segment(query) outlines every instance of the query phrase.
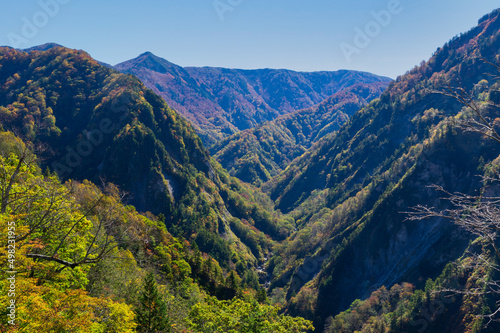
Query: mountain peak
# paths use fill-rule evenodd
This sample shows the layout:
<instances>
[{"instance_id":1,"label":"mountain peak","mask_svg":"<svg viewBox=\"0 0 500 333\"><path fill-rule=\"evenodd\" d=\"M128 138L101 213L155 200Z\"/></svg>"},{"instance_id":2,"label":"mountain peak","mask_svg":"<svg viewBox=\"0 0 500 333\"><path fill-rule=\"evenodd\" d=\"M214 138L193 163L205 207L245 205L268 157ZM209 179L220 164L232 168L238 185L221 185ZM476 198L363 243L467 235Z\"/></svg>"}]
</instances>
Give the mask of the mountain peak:
<instances>
[{"instance_id":1,"label":"mountain peak","mask_svg":"<svg viewBox=\"0 0 500 333\"><path fill-rule=\"evenodd\" d=\"M23 51L28 52L28 53L34 51L46 51L56 47L65 47L61 45L56 43L46 43L44 44L43 44L29 48L23 49Z\"/></svg>"},{"instance_id":2,"label":"mountain peak","mask_svg":"<svg viewBox=\"0 0 500 333\"><path fill-rule=\"evenodd\" d=\"M168 72L173 68L177 68L180 67L162 58L157 56L151 52L148 51L141 54L137 57L131 60L127 61L121 63L116 65L115 68L120 71L125 71L134 68L138 69L142 68L152 70L156 72L164 74Z\"/></svg>"},{"instance_id":3,"label":"mountain peak","mask_svg":"<svg viewBox=\"0 0 500 333\"><path fill-rule=\"evenodd\" d=\"M154 57L159 58L151 52L149 51L147 51L143 53L138 56L138 58L147 57Z\"/></svg>"}]
</instances>

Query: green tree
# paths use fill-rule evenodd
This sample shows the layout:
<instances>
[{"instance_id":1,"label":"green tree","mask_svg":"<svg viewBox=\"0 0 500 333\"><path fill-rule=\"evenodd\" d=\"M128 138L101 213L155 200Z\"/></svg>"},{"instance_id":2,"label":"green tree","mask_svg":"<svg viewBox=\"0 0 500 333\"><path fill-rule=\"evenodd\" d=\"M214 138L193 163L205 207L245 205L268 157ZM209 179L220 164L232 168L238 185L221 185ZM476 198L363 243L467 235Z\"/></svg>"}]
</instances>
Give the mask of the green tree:
<instances>
[{"instance_id":1,"label":"green tree","mask_svg":"<svg viewBox=\"0 0 500 333\"><path fill-rule=\"evenodd\" d=\"M78 205L68 189L53 175L43 175L36 161L36 156L26 144L9 132L2 132L0 139L0 266L15 269L16 295L16 328L7 322L8 318L4 309L0 319L0 332L116 332L131 333L135 331L134 313L129 305L104 298L92 297L83 289L88 283L88 271L102 259L106 253L114 247L113 237L106 232L108 224L104 224L104 220L94 219L94 214ZM7 292L10 284L7 279L13 275L4 268L0 273L0 304L9 304L11 297ZM98 209L97 204L103 201L90 198L92 208Z\"/></svg>"},{"instance_id":2,"label":"green tree","mask_svg":"<svg viewBox=\"0 0 500 333\"><path fill-rule=\"evenodd\" d=\"M153 273L148 273L144 281L143 290L140 300L140 304L136 310L137 322L138 326L137 331L141 333L149 333L170 332L169 321L167 314L167 308L166 304L159 293Z\"/></svg>"},{"instance_id":3,"label":"green tree","mask_svg":"<svg viewBox=\"0 0 500 333\"><path fill-rule=\"evenodd\" d=\"M299 333L314 330L311 322L303 318L297 317L296 318L279 314L279 308L275 306L260 304L255 300L247 300L236 298L222 302L214 297L207 297L206 302L201 302L193 306L189 315L189 326L196 332L210 333L217 332L267 333L287 333L294 332Z\"/></svg>"}]
</instances>

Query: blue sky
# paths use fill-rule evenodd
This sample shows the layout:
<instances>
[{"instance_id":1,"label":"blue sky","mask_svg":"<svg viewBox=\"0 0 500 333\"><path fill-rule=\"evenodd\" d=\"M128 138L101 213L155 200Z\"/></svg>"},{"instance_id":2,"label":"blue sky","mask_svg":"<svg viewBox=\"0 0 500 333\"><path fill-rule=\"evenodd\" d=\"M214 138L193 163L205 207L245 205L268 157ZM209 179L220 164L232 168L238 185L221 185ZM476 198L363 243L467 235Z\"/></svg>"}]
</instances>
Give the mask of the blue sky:
<instances>
[{"instance_id":1,"label":"blue sky","mask_svg":"<svg viewBox=\"0 0 500 333\"><path fill-rule=\"evenodd\" d=\"M395 78L431 56L434 51L454 36L473 27L479 18L500 6L497 0L255 0L39 0L3 1L0 16L0 44L24 48L49 42L55 42L68 47L85 50L95 58L113 65L149 51L181 66L215 66L235 68L285 68L302 71L349 69L362 70Z\"/></svg>"}]
</instances>

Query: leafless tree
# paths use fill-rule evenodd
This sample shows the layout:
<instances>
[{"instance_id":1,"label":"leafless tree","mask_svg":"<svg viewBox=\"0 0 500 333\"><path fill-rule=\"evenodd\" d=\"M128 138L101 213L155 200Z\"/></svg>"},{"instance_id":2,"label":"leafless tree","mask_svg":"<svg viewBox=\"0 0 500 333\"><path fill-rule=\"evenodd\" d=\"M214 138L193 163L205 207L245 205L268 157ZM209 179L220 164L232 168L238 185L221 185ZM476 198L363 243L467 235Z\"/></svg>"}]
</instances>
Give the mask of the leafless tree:
<instances>
[{"instance_id":1,"label":"leafless tree","mask_svg":"<svg viewBox=\"0 0 500 333\"><path fill-rule=\"evenodd\" d=\"M442 199L448 202L450 208L442 209L420 205L415 207L408 214L408 220L418 221L430 218L438 218L449 220L473 234L485 240L493 250L496 257L500 261L500 250L497 243L500 230L500 197L485 195L489 192L484 187L479 195L471 195L456 192L452 193L437 185L430 186L443 194ZM453 121L456 126L466 132L473 132L478 133L500 143L500 136L496 130L494 122L488 117L488 113L499 109L499 105L489 102L479 102L475 96L462 87L454 87L450 85L446 91L436 92L455 99L465 106L467 110L471 112L472 116ZM465 290L443 290L461 294L476 295L494 294L500 297L500 281L494 281L484 278L480 281L483 287ZM468 264L466 268L475 269L481 267L500 272L500 266L496 264L494 259L483 254L477 254L471 253L472 264ZM483 316L488 320L487 325L492 321L500 321L498 317L500 313L500 299L497 303L497 309L490 314ZM484 183L494 184L500 180L500 176L483 178ZM486 63L491 65L500 73L500 65L481 59ZM499 76L492 76L498 80Z\"/></svg>"}]
</instances>

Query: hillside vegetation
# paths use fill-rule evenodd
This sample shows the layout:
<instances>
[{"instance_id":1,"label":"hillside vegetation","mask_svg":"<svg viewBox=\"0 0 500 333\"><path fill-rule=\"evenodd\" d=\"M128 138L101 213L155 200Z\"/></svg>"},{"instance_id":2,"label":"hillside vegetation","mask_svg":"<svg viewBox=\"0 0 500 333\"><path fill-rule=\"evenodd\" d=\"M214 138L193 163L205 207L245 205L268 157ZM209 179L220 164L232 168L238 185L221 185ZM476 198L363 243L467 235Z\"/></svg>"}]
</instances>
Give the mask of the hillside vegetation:
<instances>
[{"instance_id":1,"label":"hillside vegetation","mask_svg":"<svg viewBox=\"0 0 500 333\"><path fill-rule=\"evenodd\" d=\"M11 130L42 148L40 154L42 166L56 172L62 180L89 180L97 184L111 182L127 193L125 200L139 211L162 215L165 225L176 236L198 244L201 250L217 258L225 267L238 268L239 274L255 278L253 270L260 259L267 255L274 241L284 239L294 227L294 222L273 211L272 202L262 193L230 176L213 160L190 124L181 117L162 100L133 76L121 74L99 64L83 52L57 47L44 51L23 52L8 48L0 48L0 77L5 78L0 87L0 119L5 130Z\"/></svg>"},{"instance_id":2,"label":"hillside vegetation","mask_svg":"<svg viewBox=\"0 0 500 333\"><path fill-rule=\"evenodd\" d=\"M206 68L181 68L147 53L120 66L120 70L146 74L140 79L96 62L86 53L49 44L26 51L0 47L0 207L0 261L5 269L0 272L0 300L10 307L1 309L0 331L15 332L312 332L414 333L428 332L498 332L498 291L498 212L500 156L500 97L500 9L483 17L475 28L452 39L427 60L388 84L383 78L357 72L309 73L275 70L250 71ZM457 219L478 219L490 234L452 223ZM415 208L456 213L454 219L445 214L430 214L415 221ZM456 214L457 203L445 197L465 195L467 206ZM475 119L481 128L478 134L457 125ZM14 292L17 328L9 324L10 314ZM465 104L449 92L467 93ZM165 100L145 85L163 89ZM213 158L196 131L210 144ZM184 113L184 117L171 108L170 101ZM200 113L192 120L191 107ZM482 215L473 215L481 207Z\"/></svg>"},{"instance_id":3,"label":"hillside vegetation","mask_svg":"<svg viewBox=\"0 0 500 333\"><path fill-rule=\"evenodd\" d=\"M0 274L0 298L5 307L1 310L0 327L3 332L148 332L152 330L164 332L188 331L195 332L213 332L245 327L274 332L303 332L312 326L302 318L293 318L278 314L278 308L267 304L264 296L239 278L236 272L222 269L219 263L182 238L175 238L166 229L162 219L150 214L140 215L133 206L123 206L121 193L114 185L108 184L102 190L88 181L80 182L70 180L63 185L55 174L45 173L38 167L36 154L11 132L0 132L1 242L12 246L1 246L0 259L3 269ZM231 323L221 319L220 312L231 315ZM253 317L241 312L244 308L251 309ZM217 301L212 295L230 301ZM11 311L13 299L15 312Z\"/></svg>"},{"instance_id":4,"label":"hillside vegetation","mask_svg":"<svg viewBox=\"0 0 500 333\"><path fill-rule=\"evenodd\" d=\"M410 283L420 290L427 278L436 279L447 264L461 257L472 236L443 220L436 219L419 222L408 222L404 213L420 203L442 209L445 203L439 200L440 194L427 187L433 184L442 186L451 192L474 193L481 188L480 178L473 175L482 175L486 166L498 157L500 147L479 135L461 132L452 125L455 119L470 116L466 108L455 99L436 92L447 90L450 86L460 86L474 94L476 102L484 106L490 119L496 119L497 109L486 107L488 102L498 102L498 84L495 76L496 68L482 59L498 62L500 11L495 11L482 19L476 28L455 38L434 53L432 58L397 79L380 97L358 112L334 135L323 138L314 147L298 158L283 172L263 186L275 201L276 208L295 218L300 230L282 243L268 267L272 273L271 294L283 295L288 302L288 313L300 314L314 320L316 327L322 327L326 318L347 310L354 299L366 299L372 291L384 286L390 288L395 284Z\"/></svg>"},{"instance_id":5,"label":"hillside vegetation","mask_svg":"<svg viewBox=\"0 0 500 333\"><path fill-rule=\"evenodd\" d=\"M246 182L259 186L280 173L296 158L305 153L311 146L322 138L337 131L352 115L375 98L379 97L386 88L386 84L379 82L371 84L360 84L351 86L338 92L316 106L281 116L272 121L261 124L254 128L239 132L211 147L210 150L214 156L230 174Z\"/></svg>"},{"instance_id":6,"label":"hillside vegetation","mask_svg":"<svg viewBox=\"0 0 500 333\"><path fill-rule=\"evenodd\" d=\"M209 146L230 135L242 130L252 128L263 122L272 120L283 114L314 106L334 94L357 84L388 84L390 79L368 73L344 70L333 72L297 72L289 70L273 69L246 70L206 67L181 67L147 52L138 57L114 66L120 72L136 75L144 84L165 99L168 104L188 119L197 130L205 145Z\"/></svg>"}]
</instances>

